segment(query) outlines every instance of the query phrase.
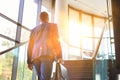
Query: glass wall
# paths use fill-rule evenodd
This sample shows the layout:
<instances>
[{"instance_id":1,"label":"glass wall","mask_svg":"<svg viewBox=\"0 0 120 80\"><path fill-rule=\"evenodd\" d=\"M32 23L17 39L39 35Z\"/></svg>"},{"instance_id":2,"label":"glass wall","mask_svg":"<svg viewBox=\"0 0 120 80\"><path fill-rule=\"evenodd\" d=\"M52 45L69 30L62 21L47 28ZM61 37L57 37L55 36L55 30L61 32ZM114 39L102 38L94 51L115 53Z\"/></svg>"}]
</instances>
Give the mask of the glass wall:
<instances>
[{"instance_id":1,"label":"glass wall","mask_svg":"<svg viewBox=\"0 0 120 80\"><path fill-rule=\"evenodd\" d=\"M16 28L17 28L16 24L14 24L11 22L1 17L0 18L0 25L1 29L0 30L0 34L10 37L10 38L15 39L16 35L15 32L16 34Z\"/></svg>"},{"instance_id":2,"label":"glass wall","mask_svg":"<svg viewBox=\"0 0 120 80\"><path fill-rule=\"evenodd\" d=\"M34 1L36 0L24 0L24 7L23 16L23 20L22 24L27 27L31 29L32 29L36 26L37 14L37 6L38 6L36 2Z\"/></svg>"},{"instance_id":3,"label":"glass wall","mask_svg":"<svg viewBox=\"0 0 120 80\"><path fill-rule=\"evenodd\" d=\"M1 60L0 65L0 80L11 80L12 71L13 57L14 56L13 51L9 51L11 52L7 52L6 54L0 55L0 62Z\"/></svg>"},{"instance_id":4,"label":"glass wall","mask_svg":"<svg viewBox=\"0 0 120 80\"><path fill-rule=\"evenodd\" d=\"M98 41L103 27L105 24L105 18L97 17L93 15L85 13L79 10L74 9L69 7L69 30L69 45L68 43L69 49L64 49L66 53L62 55L66 55L67 51L68 53L68 60L88 59L89 59L92 57L93 53L97 46ZM23 19L21 21L22 25L28 28L29 29L33 29L37 24L38 26L37 22L39 21L38 15L39 16L40 11L47 11L49 14L50 22L52 22L52 16L55 16L52 14L52 0L23 0L25 4L21 4L24 6L23 11L23 16L18 16L19 11L20 7L19 8L20 2L22 0L1 0L0 3L0 13L1 13L7 16L13 20L17 22L19 19L19 18ZM6 53L2 55L0 55L0 61L1 59L0 66L0 80L10 80L12 75L13 59L15 55L18 59L18 63L16 80L29 80L33 79L32 74L32 73L27 67L27 62L26 64L27 58L27 44L24 44L26 45L17 48L18 52L18 56L16 50L16 49ZM17 25L7 20L2 17L0 17L0 34L4 35L14 40L16 39L16 37ZM8 40L1 37L0 38L0 52L1 52L14 46L15 46L16 43L13 41ZM22 34L19 36L20 40L20 42L24 42L29 40L30 32L30 31L23 28L22 27L20 33ZM107 45L105 44L104 49L108 49ZM105 41L104 43L109 43L109 41L107 40L103 40ZM38 1L42 1L42 5L38 3ZM64 47L64 45L61 47L65 48L66 44ZM114 49L114 45L112 48ZM108 31L108 30L109 29L105 30ZM15 65L17 65L16 62Z\"/></svg>"},{"instance_id":5,"label":"glass wall","mask_svg":"<svg viewBox=\"0 0 120 80\"><path fill-rule=\"evenodd\" d=\"M0 13L7 15L7 16L16 21L17 21L18 17L19 4L20 0L1 0L0 3Z\"/></svg>"},{"instance_id":6,"label":"glass wall","mask_svg":"<svg viewBox=\"0 0 120 80\"><path fill-rule=\"evenodd\" d=\"M31 29L36 26L37 10L38 3L35 2L35 0L23 0L23 6L21 7L25 7L23 9L23 14L22 12L20 13L24 15L23 16L19 15L19 9L21 9L20 4L20 3L22 0L3 0L5 1L0 1L0 5L1 5L0 9L0 13L4 15L1 15L0 16L0 28L1 26L0 33L0 53L13 47L15 47L16 43L15 41L16 37L16 33L18 25L17 26L17 21L20 20L21 20L23 26L27 27L29 29ZM11 51L4 54L0 55L0 61L1 59L0 66L0 80L11 80L13 71L15 72L15 69L12 69L14 64L16 69L16 66L17 68L17 74L12 76L16 76L16 80L31 80L32 78L32 71L30 71L27 67L26 58L27 44L21 47L16 48ZM21 28L20 32L18 32L19 34L21 33L21 36L18 36L17 34L17 38L20 38L20 42L24 42L29 40L30 31L25 29L25 28ZM18 67L17 67L17 63L13 60L17 60L13 58L15 58L16 56L18 59ZM8 17L7 19L3 17L4 16ZM16 52L17 51L19 52ZM14 62L16 63L13 63Z\"/></svg>"},{"instance_id":7,"label":"glass wall","mask_svg":"<svg viewBox=\"0 0 120 80\"><path fill-rule=\"evenodd\" d=\"M1 26L0 32L0 36L3 36L1 37L0 38L0 52L1 54L3 50L4 51L13 47L15 47L16 43L15 44L16 34L17 32L15 31L18 31L19 34L17 36L18 40L19 38L21 43L24 42L29 41L30 31L32 29L37 25L39 24L39 15L41 11L45 11L49 13L50 22L52 21L51 16L52 18L52 13L51 15L52 9L52 0L13 0L11 1L7 0L3 0L5 1L0 1L0 5L1 5L0 9L0 13L4 15L10 19L11 20L8 20L1 15L0 18L0 28ZM0 80L11 80L11 78L16 76L16 80L35 80L35 75L33 75L34 73L28 69L27 62L27 48L28 44L26 44L24 45L2 55L0 55L0 59L2 62L0 64ZM17 24L17 21L21 21L19 22L25 27L29 29L22 28L22 26L20 30L17 30L19 26ZM15 72L16 74L12 76L12 73ZM20 2L22 1L23 1L21 5ZM18 59L18 62L13 60L17 60ZM23 11L21 10L22 8L23 6ZM13 65L15 69L11 69L13 68ZM8 37L9 39L5 38ZM19 12L20 10L20 14ZM16 23L14 23L15 21ZM15 59L16 57L17 59ZM16 70L17 68L17 72ZM6 37L3 37L4 36Z\"/></svg>"},{"instance_id":8,"label":"glass wall","mask_svg":"<svg viewBox=\"0 0 120 80\"><path fill-rule=\"evenodd\" d=\"M81 53L80 47L81 49L80 35L81 37L80 32L81 34L80 29L81 31L80 27L81 29L80 24L80 15L78 14L81 14L77 11L70 9L69 10L69 45L73 45L69 47L69 56L68 54L69 59L73 59L77 57L78 55L79 57L78 58L82 57L81 56L80 51ZM77 47L79 48L76 48Z\"/></svg>"},{"instance_id":9,"label":"glass wall","mask_svg":"<svg viewBox=\"0 0 120 80\"><path fill-rule=\"evenodd\" d=\"M85 57L89 57L87 58L92 57L92 54L94 49L93 45L94 47L94 42L93 44L94 40L93 42L94 39L91 37L94 37L93 33L94 31L93 30L94 26L91 25L93 25L92 20L92 16L87 14L82 13L81 17L82 15L82 23L81 21L82 25L82 34L81 32L82 37L81 38L82 42L82 46L81 46L83 50L82 54L83 60ZM86 21L86 19L87 19L87 20Z\"/></svg>"},{"instance_id":10,"label":"glass wall","mask_svg":"<svg viewBox=\"0 0 120 80\"><path fill-rule=\"evenodd\" d=\"M1 52L8 49L8 48L12 48L11 47L15 46L15 43L6 39L0 37L0 52Z\"/></svg>"},{"instance_id":11,"label":"glass wall","mask_svg":"<svg viewBox=\"0 0 120 80\"><path fill-rule=\"evenodd\" d=\"M90 14L86 12L79 10L72 8L74 7L69 6L69 11L68 9L69 13L69 55L68 53L69 58L67 59L91 59L96 48L97 48L99 39L103 29L103 27L107 25L105 32L104 38L106 38L110 37L109 34L109 28L107 20L107 17L97 16L94 14ZM111 46L110 42L109 40L111 39L107 39L103 41L105 42L103 43L109 43L106 45L102 44L104 45L104 49L106 49L106 51L110 50L110 47L107 46ZM108 52L107 53L108 55Z\"/></svg>"},{"instance_id":12,"label":"glass wall","mask_svg":"<svg viewBox=\"0 0 120 80\"><path fill-rule=\"evenodd\" d=\"M27 46L29 45L26 44L20 47L19 48L19 58L18 62L17 75L17 79L15 80L32 80L32 71L28 69L27 60L27 53L26 55L27 51ZM15 50L14 49L14 51L15 51Z\"/></svg>"},{"instance_id":13,"label":"glass wall","mask_svg":"<svg viewBox=\"0 0 120 80\"><path fill-rule=\"evenodd\" d=\"M5 38L1 37L0 38L0 53L14 46L15 46L15 42L13 40L15 40L16 36L16 31L17 27L16 24L13 23L7 20L0 16L0 35L6 36ZM12 72L13 57L14 57L13 51L14 50L10 51L4 54L0 55L0 62L1 60L0 65L0 80L11 80ZM18 19L19 1L20 2L19 0L11 0L13 1L9 0L0 0L0 13L5 15L13 20L17 21ZM11 39L11 40L8 40L7 37Z\"/></svg>"}]
</instances>

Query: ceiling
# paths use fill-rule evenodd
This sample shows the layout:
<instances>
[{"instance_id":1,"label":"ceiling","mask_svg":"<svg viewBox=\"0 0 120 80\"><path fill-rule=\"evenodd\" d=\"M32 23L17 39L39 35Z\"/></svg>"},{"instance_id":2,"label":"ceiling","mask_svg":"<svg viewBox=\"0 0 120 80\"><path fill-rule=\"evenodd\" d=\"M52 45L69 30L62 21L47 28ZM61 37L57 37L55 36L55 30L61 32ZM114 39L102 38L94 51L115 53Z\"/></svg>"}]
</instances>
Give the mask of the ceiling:
<instances>
[{"instance_id":1,"label":"ceiling","mask_svg":"<svg viewBox=\"0 0 120 80\"><path fill-rule=\"evenodd\" d=\"M109 16L108 15L107 8L107 1L109 1L109 7L111 5L110 1L112 0L68 0L68 4L73 7L79 10L80 10L90 13L105 17ZM51 0L43 0L43 4L46 5L46 3L49 10ZM111 8L110 10L109 8L110 12L109 14L111 14Z\"/></svg>"},{"instance_id":2,"label":"ceiling","mask_svg":"<svg viewBox=\"0 0 120 80\"><path fill-rule=\"evenodd\" d=\"M98 15L102 16L107 17L107 0L68 0L68 4L71 6L80 10L82 10L86 12Z\"/></svg>"}]
</instances>

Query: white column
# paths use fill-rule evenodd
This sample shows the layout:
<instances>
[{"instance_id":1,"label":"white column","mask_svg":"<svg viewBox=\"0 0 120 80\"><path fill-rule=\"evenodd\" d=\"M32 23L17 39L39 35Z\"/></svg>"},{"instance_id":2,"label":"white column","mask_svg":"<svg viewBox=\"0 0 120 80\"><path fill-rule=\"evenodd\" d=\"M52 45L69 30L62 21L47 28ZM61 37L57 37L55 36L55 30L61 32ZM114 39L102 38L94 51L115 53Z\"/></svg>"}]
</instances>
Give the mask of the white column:
<instances>
[{"instance_id":1,"label":"white column","mask_svg":"<svg viewBox=\"0 0 120 80\"><path fill-rule=\"evenodd\" d=\"M61 40L61 42L66 42L64 43L68 42L68 0L56 0L55 7L55 23L57 23L58 27ZM69 47L65 46L67 47L63 46L62 45L63 54L63 58L66 59L67 59L68 55L67 56L68 50L69 49L65 49Z\"/></svg>"}]
</instances>

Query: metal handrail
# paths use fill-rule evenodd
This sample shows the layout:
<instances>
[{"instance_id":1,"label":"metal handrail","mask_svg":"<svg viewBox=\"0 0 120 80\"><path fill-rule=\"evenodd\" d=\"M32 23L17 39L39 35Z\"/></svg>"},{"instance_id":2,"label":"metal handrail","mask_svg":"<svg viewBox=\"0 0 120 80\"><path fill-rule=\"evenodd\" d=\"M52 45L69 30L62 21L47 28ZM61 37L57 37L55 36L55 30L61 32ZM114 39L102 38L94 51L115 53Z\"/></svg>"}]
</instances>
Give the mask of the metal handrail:
<instances>
[{"instance_id":1,"label":"metal handrail","mask_svg":"<svg viewBox=\"0 0 120 80\"><path fill-rule=\"evenodd\" d=\"M4 35L0 34L0 37L2 37L6 39L14 42L17 43L16 45L10 48L0 52L0 56L1 55L10 51L14 49L23 45L27 43L29 41L27 41L20 43L20 42L9 37ZM0 16L9 21L17 25L19 25L17 26L25 29L25 30L30 31L32 31L30 29L17 22L10 18L1 13L0 12Z\"/></svg>"},{"instance_id":2,"label":"metal handrail","mask_svg":"<svg viewBox=\"0 0 120 80\"><path fill-rule=\"evenodd\" d=\"M103 26L102 32L100 36L100 38L98 42L97 46L93 54L92 60L93 58L94 62L96 60L96 56L97 56L100 45L103 38L104 30L105 30L105 26Z\"/></svg>"},{"instance_id":3,"label":"metal handrail","mask_svg":"<svg viewBox=\"0 0 120 80\"><path fill-rule=\"evenodd\" d=\"M8 40L18 43L20 43L20 42L9 37L2 34L0 34L0 37L2 37Z\"/></svg>"},{"instance_id":4,"label":"metal handrail","mask_svg":"<svg viewBox=\"0 0 120 80\"><path fill-rule=\"evenodd\" d=\"M30 31L32 30L22 25L21 23L17 22L14 20L1 13L0 12L0 16L4 18L5 19L6 19L11 22L17 25L22 28L26 29L26 30Z\"/></svg>"},{"instance_id":5,"label":"metal handrail","mask_svg":"<svg viewBox=\"0 0 120 80\"><path fill-rule=\"evenodd\" d=\"M25 41L27 42L24 42L17 44L14 46L8 49L1 52L0 51L0 55L1 55L10 51L23 45L27 43L29 41Z\"/></svg>"}]
</instances>

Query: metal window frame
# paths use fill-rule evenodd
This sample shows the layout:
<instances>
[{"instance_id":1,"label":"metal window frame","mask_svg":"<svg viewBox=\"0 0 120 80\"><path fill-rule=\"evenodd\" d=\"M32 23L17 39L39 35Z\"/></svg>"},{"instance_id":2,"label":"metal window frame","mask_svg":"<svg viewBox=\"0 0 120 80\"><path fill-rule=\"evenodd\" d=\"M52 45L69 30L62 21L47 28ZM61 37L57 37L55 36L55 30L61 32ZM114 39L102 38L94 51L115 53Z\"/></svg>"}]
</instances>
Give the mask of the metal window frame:
<instances>
[{"instance_id":1,"label":"metal window frame","mask_svg":"<svg viewBox=\"0 0 120 80\"><path fill-rule=\"evenodd\" d=\"M16 80L17 76L18 63L19 57L19 46L16 50L15 48L16 56L15 54L13 60L12 71L11 80ZM20 23L22 23L23 14L24 4L24 0L20 0L19 8L18 17L18 23L22 24ZM20 42L21 30L21 26L20 28L18 24L17 26L16 36L16 40ZM17 43L14 44L17 45Z\"/></svg>"}]
</instances>

